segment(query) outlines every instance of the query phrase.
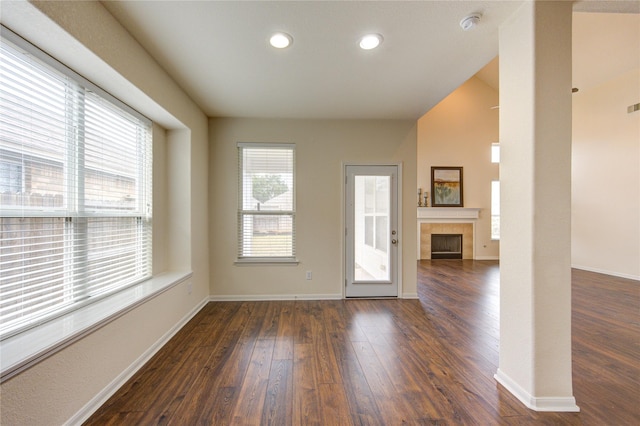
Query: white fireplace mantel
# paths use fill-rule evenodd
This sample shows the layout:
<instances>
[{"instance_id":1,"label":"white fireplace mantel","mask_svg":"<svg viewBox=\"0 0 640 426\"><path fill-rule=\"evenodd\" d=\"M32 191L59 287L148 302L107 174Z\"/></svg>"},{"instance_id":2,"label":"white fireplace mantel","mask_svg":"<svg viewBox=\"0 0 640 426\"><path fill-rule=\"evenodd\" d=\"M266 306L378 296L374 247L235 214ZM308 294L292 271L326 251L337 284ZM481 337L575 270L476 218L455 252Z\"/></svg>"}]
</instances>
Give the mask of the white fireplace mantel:
<instances>
[{"instance_id":1,"label":"white fireplace mantel","mask_svg":"<svg viewBox=\"0 0 640 426\"><path fill-rule=\"evenodd\" d=\"M423 219L470 219L474 220L479 218L480 208L450 207L417 207L417 216L418 220Z\"/></svg>"}]
</instances>

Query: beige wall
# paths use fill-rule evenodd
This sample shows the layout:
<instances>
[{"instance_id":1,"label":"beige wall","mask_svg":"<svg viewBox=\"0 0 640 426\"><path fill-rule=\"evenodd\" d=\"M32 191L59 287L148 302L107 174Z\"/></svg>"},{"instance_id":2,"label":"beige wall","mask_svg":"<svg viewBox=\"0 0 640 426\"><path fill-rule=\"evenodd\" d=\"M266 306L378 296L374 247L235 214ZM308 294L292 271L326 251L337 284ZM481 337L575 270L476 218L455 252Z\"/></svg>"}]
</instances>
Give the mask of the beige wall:
<instances>
[{"instance_id":1,"label":"beige wall","mask_svg":"<svg viewBox=\"0 0 640 426\"><path fill-rule=\"evenodd\" d=\"M403 295L416 296L416 212L414 199L416 176L415 161L416 139L416 121L376 120L328 120L210 119L210 248L211 294L213 298L342 297L343 276L343 166L344 162L365 163L403 163L403 233L401 237L404 258L403 269ZM300 262L298 266L235 266L237 243L237 142L283 142L296 144L297 257ZM313 271L313 280L305 281L305 271Z\"/></svg>"},{"instance_id":2,"label":"beige wall","mask_svg":"<svg viewBox=\"0 0 640 426\"><path fill-rule=\"evenodd\" d=\"M1 384L0 425L53 425L79 421L100 403L107 390L116 385L137 361L145 357L209 296L207 184L207 118L156 63L98 2L2 2L2 23L155 121L154 134L154 272L191 269L194 273L191 279L183 282Z\"/></svg>"},{"instance_id":3,"label":"beige wall","mask_svg":"<svg viewBox=\"0 0 640 426\"><path fill-rule=\"evenodd\" d=\"M574 267L636 279L640 278L640 111L628 114L627 107L640 102L640 70L636 69L597 87L581 90L573 96L572 196L572 263Z\"/></svg>"},{"instance_id":4,"label":"beige wall","mask_svg":"<svg viewBox=\"0 0 640 426\"><path fill-rule=\"evenodd\" d=\"M477 78L472 77L422 117L418 120L417 166L417 186L430 192L431 166L463 166L464 207L481 208L480 217L476 224L475 257L479 259L497 259L499 255L499 241L491 241L491 180L499 180L499 165L491 163L491 143L498 142L499 110L490 108L498 105L498 92ZM417 202L417 194L414 195L414 210Z\"/></svg>"}]
</instances>

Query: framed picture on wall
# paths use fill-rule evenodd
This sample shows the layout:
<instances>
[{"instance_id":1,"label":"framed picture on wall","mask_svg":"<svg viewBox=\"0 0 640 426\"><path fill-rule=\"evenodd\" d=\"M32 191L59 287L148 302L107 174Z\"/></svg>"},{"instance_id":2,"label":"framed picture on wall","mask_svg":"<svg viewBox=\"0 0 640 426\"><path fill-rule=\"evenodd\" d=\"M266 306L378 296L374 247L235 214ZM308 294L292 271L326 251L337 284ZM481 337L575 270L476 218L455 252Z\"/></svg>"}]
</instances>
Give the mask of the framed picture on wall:
<instances>
[{"instance_id":1,"label":"framed picture on wall","mask_svg":"<svg viewBox=\"0 0 640 426\"><path fill-rule=\"evenodd\" d=\"M431 195L432 207L463 207L463 167L431 167Z\"/></svg>"}]
</instances>

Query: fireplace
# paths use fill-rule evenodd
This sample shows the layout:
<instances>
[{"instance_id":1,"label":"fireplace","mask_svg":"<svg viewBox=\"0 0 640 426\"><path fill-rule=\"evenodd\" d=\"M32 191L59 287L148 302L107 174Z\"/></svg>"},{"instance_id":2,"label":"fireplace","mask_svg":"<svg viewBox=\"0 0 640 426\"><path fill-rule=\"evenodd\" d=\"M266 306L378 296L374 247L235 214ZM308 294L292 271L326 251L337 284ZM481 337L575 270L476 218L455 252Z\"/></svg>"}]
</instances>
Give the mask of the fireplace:
<instances>
[{"instance_id":1,"label":"fireplace","mask_svg":"<svg viewBox=\"0 0 640 426\"><path fill-rule=\"evenodd\" d=\"M431 259L462 259L462 246L463 234L431 234Z\"/></svg>"},{"instance_id":2,"label":"fireplace","mask_svg":"<svg viewBox=\"0 0 640 426\"><path fill-rule=\"evenodd\" d=\"M475 223L479 218L480 209L474 208L440 207L436 208L430 207L418 207L417 212L418 230L418 259L432 259L431 254L431 234L462 234L462 259L474 259Z\"/></svg>"}]
</instances>

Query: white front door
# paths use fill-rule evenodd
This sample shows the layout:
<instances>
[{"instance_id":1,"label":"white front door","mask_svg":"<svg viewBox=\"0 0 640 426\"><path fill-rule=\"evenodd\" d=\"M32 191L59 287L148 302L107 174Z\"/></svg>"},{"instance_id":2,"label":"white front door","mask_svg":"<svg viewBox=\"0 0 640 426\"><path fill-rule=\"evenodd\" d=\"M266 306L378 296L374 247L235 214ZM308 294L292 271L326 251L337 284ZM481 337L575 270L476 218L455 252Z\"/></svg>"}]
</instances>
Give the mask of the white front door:
<instances>
[{"instance_id":1,"label":"white front door","mask_svg":"<svg viewBox=\"0 0 640 426\"><path fill-rule=\"evenodd\" d=\"M345 210L346 228L345 233L346 287L345 297L398 297L398 239L399 235L398 222L398 165L373 166L347 165L345 170L346 178L346 191Z\"/></svg>"}]
</instances>

